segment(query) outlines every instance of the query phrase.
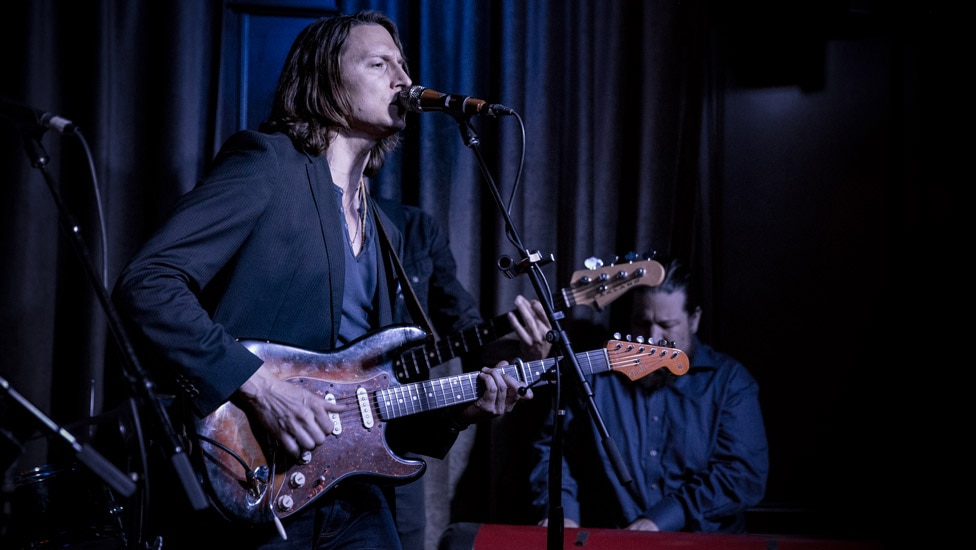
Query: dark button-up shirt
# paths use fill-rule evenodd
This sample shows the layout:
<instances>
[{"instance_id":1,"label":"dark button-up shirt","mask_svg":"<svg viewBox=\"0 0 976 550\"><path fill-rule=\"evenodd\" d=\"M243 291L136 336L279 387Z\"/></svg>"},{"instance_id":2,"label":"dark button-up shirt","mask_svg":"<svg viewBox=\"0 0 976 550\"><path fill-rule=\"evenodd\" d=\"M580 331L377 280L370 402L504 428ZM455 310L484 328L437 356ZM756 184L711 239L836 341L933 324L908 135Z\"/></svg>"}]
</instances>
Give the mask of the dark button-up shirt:
<instances>
[{"instance_id":1,"label":"dark button-up shirt","mask_svg":"<svg viewBox=\"0 0 976 550\"><path fill-rule=\"evenodd\" d=\"M642 504L622 486L608 458L600 434L572 391L567 392L562 497L564 516L586 527L623 528L642 516L653 520L662 531L744 532L744 510L758 503L764 495L769 465L766 435L758 398L758 383L740 362L697 341L689 372L674 379L672 384L650 391L616 372L591 375L589 380L599 412L634 482ZM536 462L531 474L533 504L542 519L548 512L548 474L552 427L550 418L534 448Z\"/></svg>"}]
</instances>

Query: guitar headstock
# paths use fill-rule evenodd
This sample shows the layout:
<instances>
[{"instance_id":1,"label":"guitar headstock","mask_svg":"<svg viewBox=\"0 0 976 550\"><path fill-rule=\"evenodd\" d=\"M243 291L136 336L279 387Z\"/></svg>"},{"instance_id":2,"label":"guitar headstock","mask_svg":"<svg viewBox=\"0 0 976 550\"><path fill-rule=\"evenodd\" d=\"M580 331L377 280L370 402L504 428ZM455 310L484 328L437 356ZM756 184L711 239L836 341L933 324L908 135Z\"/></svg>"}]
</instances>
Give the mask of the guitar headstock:
<instances>
[{"instance_id":1,"label":"guitar headstock","mask_svg":"<svg viewBox=\"0 0 976 550\"><path fill-rule=\"evenodd\" d=\"M609 358L610 369L620 372L635 381L662 367L666 368L676 375L683 375L689 371L689 359L683 351L677 348L638 341L610 340L606 346Z\"/></svg>"},{"instance_id":2,"label":"guitar headstock","mask_svg":"<svg viewBox=\"0 0 976 550\"><path fill-rule=\"evenodd\" d=\"M631 289L640 286L657 286L663 281L665 274L664 266L655 260L648 259L577 271L573 273L570 287L563 290L568 305L587 305L599 311Z\"/></svg>"}]
</instances>

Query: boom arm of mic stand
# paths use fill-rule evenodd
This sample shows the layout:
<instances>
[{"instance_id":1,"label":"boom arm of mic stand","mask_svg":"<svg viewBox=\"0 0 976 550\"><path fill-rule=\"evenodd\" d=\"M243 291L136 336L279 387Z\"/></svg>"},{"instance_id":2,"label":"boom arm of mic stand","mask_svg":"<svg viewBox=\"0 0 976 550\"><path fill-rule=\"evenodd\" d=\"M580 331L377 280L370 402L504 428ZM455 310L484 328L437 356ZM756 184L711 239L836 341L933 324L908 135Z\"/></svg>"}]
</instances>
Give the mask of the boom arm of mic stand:
<instances>
[{"instance_id":1,"label":"boom arm of mic stand","mask_svg":"<svg viewBox=\"0 0 976 550\"><path fill-rule=\"evenodd\" d=\"M70 220L68 213L50 173L46 168L49 158L40 142L41 134L22 132L25 148L33 166L41 172L57 206L62 229L78 257L107 317L109 327L121 348L125 371L133 394L143 406L150 409L161 439L160 443L168 454L194 510L203 510L209 506L207 498L194 473L185 449L176 433L162 404L155 394L154 384L139 364L134 350L104 285L100 282L92 264L84 241ZM79 455L79 459L88 457Z\"/></svg>"},{"instance_id":2,"label":"boom arm of mic stand","mask_svg":"<svg viewBox=\"0 0 976 550\"><path fill-rule=\"evenodd\" d=\"M473 151L500 213L503 217L507 231L522 256L522 261L517 265L528 266L524 270L528 275L539 298L552 328L551 334L562 353L562 358L558 363L557 370L567 368L580 388L581 395L585 397L587 409L601 436L602 441L621 484L628 489L643 508L643 501L633 484L633 480L622 461L618 450L603 421L590 388L573 350L567 334L563 331L559 323L560 316L554 311L552 298L549 294L539 262L532 260L533 254L526 249L503 202L478 145L480 141L470 124L470 116L453 115L457 121L464 144ZM554 436L553 444L550 448L549 474L550 514L547 536L548 550L559 550L562 546L564 528L561 501L562 445ZM556 426L555 434L561 434L562 410L554 410ZM561 391L558 373L553 391L558 395ZM560 400L554 398L554 405Z\"/></svg>"},{"instance_id":3,"label":"boom arm of mic stand","mask_svg":"<svg viewBox=\"0 0 976 550\"><path fill-rule=\"evenodd\" d=\"M9 382L0 376L0 388L14 399L21 407L27 411L36 419L50 432L61 437L75 451L77 459L91 470L111 487L125 497L131 496L136 490L135 483L109 461L97 452L94 448L82 444L65 428L59 426L29 401L12 388Z\"/></svg>"}]
</instances>

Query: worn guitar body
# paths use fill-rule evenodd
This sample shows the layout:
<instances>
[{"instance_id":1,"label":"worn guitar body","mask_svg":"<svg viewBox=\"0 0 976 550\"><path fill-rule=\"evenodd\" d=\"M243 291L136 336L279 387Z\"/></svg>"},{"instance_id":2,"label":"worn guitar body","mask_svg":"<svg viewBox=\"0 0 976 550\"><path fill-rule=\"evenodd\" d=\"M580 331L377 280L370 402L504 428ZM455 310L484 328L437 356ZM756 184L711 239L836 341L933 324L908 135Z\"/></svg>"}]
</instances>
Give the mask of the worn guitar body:
<instances>
[{"instance_id":1,"label":"worn guitar body","mask_svg":"<svg viewBox=\"0 0 976 550\"><path fill-rule=\"evenodd\" d=\"M313 453L308 464L299 464L282 449L278 449L272 438L240 408L228 402L196 424L209 487L223 512L238 519L260 523L287 516L299 510L342 480L353 475L366 474L404 483L421 475L426 467L424 462L400 458L391 452L384 438L385 421L377 417L370 427L358 419L359 411L355 409L341 414L341 426L327 444L329 453ZM250 350L279 371L279 378L304 387L315 394L338 402L355 403L359 392L372 396L376 391L389 387L394 379L390 364L405 349L422 343L428 335L418 327L403 326L388 329L328 354L310 352L291 347L252 341L244 342ZM246 463L247 471L230 453L207 440L216 441L230 449ZM255 472L258 479L248 480L246 471Z\"/></svg>"},{"instance_id":2,"label":"worn guitar body","mask_svg":"<svg viewBox=\"0 0 976 550\"><path fill-rule=\"evenodd\" d=\"M390 420L440 408L475 401L479 396L478 371L408 384L398 384L390 365L404 350L425 341L427 333L415 326L403 325L386 328L355 341L345 347L322 354L280 344L246 340L240 341L253 353L264 360L279 379L299 385L323 399L347 406L342 412L331 415L335 427L328 441L307 454L308 462L300 463L278 448L274 439L240 408L229 402L197 422L198 448L206 483L222 513L234 519L255 523L274 521L294 514L345 479L354 476L367 476L397 484L418 478L427 467L423 461L402 459L392 452L385 439L385 425ZM604 349L574 354L583 375L614 370L635 380L663 367L680 376L688 371L689 360L682 350L650 343L610 340ZM561 358L551 358L496 367L527 385L544 380Z\"/></svg>"}]
</instances>

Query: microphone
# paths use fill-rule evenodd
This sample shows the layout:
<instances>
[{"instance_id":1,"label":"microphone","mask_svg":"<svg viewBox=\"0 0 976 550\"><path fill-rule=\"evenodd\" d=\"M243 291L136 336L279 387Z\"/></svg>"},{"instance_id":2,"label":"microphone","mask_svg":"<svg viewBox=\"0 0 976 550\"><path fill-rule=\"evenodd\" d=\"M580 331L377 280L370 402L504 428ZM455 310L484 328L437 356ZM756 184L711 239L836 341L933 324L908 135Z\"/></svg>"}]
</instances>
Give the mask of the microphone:
<instances>
[{"instance_id":1,"label":"microphone","mask_svg":"<svg viewBox=\"0 0 976 550\"><path fill-rule=\"evenodd\" d=\"M77 128L72 121L57 115L39 110L7 98L0 96L0 116L8 119L23 130L28 131L38 131L42 133L48 129L52 129L61 134L74 134Z\"/></svg>"},{"instance_id":2,"label":"microphone","mask_svg":"<svg viewBox=\"0 0 976 550\"><path fill-rule=\"evenodd\" d=\"M459 94L446 94L417 85L399 93L397 100L398 104L408 111L413 112L441 111L453 115L463 115L467 116L482 115L493 117L500 115L513 115L514 111L510 108L500 104L490 104L483 100Z\"/></svg>"}]
</instances>

